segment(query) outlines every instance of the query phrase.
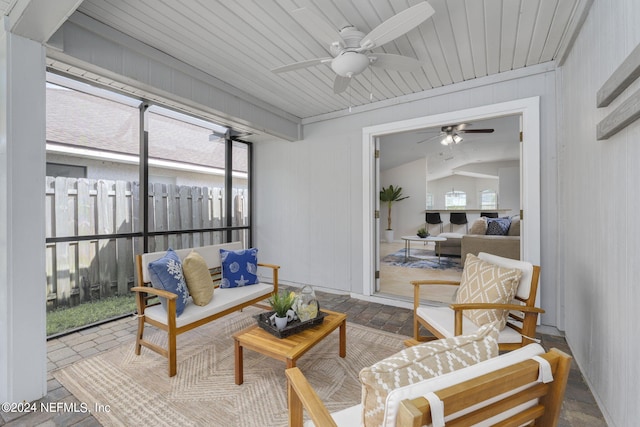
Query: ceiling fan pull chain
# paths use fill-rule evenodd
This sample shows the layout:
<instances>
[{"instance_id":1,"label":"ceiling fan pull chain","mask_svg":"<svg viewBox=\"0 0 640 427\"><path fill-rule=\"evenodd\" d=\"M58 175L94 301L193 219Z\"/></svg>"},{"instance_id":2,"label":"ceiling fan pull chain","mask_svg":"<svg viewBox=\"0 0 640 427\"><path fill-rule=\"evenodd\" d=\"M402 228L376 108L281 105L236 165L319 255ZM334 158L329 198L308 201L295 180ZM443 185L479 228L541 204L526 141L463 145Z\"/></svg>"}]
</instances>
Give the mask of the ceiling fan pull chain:
<instances>
[{"instance_id":1,"label":"ceiling fan pull chain","mask_svg":"<svg viewBox=\"0 0 640 427\"><path fill-rule=\"evenodd\" d=\"M370 67L369 66L370 75L370 79L369 77L370 83L370 93L369 100L372 101L373 101L373 95L372 90L373 92L373 86L372 82L373 76L372 68Z\"/></svg>"},{"instance_id":2,"label":"ceiling fan pull chain","mask_svg":"<svg viewBox=\"0 0 640 427\"><path fill-rule=\"evenodd\" d=\"M349 113L351 113L352 109L352 88L353 87L349 86Z\"/></svg>"}]
</instances>

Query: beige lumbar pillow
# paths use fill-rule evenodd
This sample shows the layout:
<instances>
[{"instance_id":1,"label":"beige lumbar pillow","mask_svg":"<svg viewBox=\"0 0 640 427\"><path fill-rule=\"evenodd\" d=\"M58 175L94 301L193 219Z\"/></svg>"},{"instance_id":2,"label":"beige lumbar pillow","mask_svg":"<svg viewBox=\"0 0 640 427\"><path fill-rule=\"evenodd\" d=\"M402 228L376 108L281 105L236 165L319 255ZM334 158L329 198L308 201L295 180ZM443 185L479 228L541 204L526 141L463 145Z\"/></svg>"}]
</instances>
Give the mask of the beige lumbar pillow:
<instances>
[{"instance_id":1,"label":"beige lumbar pillow","mask_svg":"<svg viewBox=\"0 0 640 427\"><path fill-rule=\"evenodd\" d=\"M493 303L508 304L513 300L523 272L516 268L505 268L482 260L472 254L468 254L465 262L459 289L456 296L456 303ZM499 331L505 327L508 314L508 310L464 310L463 314L472 321L479 326L489 323L497 322Z\"/></svg>"},{"instance_id":2,"label":"beige lumbar pillow","mask_svg":"<svg viewBox=\"0 0 640 427\"><path fill-rule=\"evenodd\" d=\"M204 259L198 252L192 251L185 258L182 263L183 272L189 292L192 297L194 304L201 306L207 305L211 301L214 291L214 287L210 272Z\"/></svg>"},{"instance_id":3,"label":"beige lumbar pillow","mask_svg":"<svg viewBox=\"0 0 640 427\"><path fill-rule=\"evenodd\" d=\"M407 348L369 367L362 369L359 375L362 387L363 422L366 427L383 425L386 398L392 390L407 386L487 360L498 355L498 347L497 338L499 333L495 325L489 324L479 329L473 334L432 341Z\"/></svg>"}]
</instances>

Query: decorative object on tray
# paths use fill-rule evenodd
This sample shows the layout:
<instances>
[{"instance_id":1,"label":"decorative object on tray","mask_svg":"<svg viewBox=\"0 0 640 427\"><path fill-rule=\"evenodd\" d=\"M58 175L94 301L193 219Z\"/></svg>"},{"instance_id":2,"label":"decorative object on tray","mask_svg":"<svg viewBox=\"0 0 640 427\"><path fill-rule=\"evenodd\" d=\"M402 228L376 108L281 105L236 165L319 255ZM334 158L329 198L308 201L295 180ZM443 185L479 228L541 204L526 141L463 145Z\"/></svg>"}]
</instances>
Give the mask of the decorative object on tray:
<instances>
[{"instance_id":1,"label":"decorative object on tray","mask_svg":"<svg viewBox=\"0 0 640 427\"><path fill-rule=\"evenodd\" d=\"M280 329L270 320L274 315L273 311L259 314L255 317L260 327L278 338L285 338L296 333L298 333L304 330L318 325L322 323L327 314L319 310L315 318L303 322L298 319L291 320L284 328Z\"/></svg>"},{"instance_id":2,"label":"decorative object on tray","mask_svg":"<svg viewBox=\"0 0 640 427\"><path fill-rule=\"evenodd\" d=\"M276 294L275 292L269 300L271 306L274 311L273 315L275 324L278 329L282 329L286 327L288 322L295 317L295 313L292 309L296 296L294 292L286 291L281 291Z\"/></svg>"},{"instance_id":3,"label":"decorative object on tray","mask_svg":"<svg viewBox=\"0 0 640 427\"><path fill-rule=\"evenodd\" d=\"M293 308L301 322L304 322L316 318L319 310L319 305L314 291L312 287L306 284L296 296L292 309Z\"/></svg>"},{"instance_id":4,"label":"decorative object on tray","mask_svg":"<svg viewBox=\"0 0 640 427\"><path fill-rule=\"evenodd\" d=\"M425 227L423 227L419 229L416 234L417 234L417 236L421 238L425 238L429 236L429 234Z\"/></svg>"}]
</instances>

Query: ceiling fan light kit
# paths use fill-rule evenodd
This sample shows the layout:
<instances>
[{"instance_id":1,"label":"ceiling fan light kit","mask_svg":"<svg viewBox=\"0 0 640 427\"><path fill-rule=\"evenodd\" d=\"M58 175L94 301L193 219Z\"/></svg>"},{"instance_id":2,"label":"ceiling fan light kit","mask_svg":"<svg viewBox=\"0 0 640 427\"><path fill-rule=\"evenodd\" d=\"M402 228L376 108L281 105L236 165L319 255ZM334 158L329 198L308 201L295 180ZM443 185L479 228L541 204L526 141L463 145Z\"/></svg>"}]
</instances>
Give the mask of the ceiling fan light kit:
<instances>
[{"instance_id":1,"label":"ceiling fan light kit","mask_svg":"<svg viewBox=\"0 0 640 427\"><path fill-rule=\"evenodd\" d=\"M345 51L331 61L331 67L335 73L339 75L339 76L351 78L355 75L362 73L368 67L370 62L369 57L361 53Z\"/></svg>"},{"instance_id":2,"label":"ceiling fan light kit","mask_svg":"<svg viewBox=\"0 0 640 427\"><path fill-rule=\"evenodd\" d=\"M417 59L400 55L368 52L374 49L392 41L408 32L432 16L435 10L425 1L404 10L383 22L366 35L353 26L348 26L338 31L328 22L308 9L302 8L292 11L292 16L317 39L326 46L332 57L319 58L307 60L271 69L275 74L329 63L336 76L333 86L334 93L338 94L344 92L348 88L351 78L361 73L370 66L374 66L401 71L410 71L419 69L420 63Z\"/></svg>"},{"instance_id":3,"label":"ceiling fan light kit","mask_svg":"<svg viewBox=\"0 0 640 427\"><path fill-rule=\"evenodd\" d=\"M449 133L441 140L441 144L447 146L455 144L457 144L463 141L462 137L456 133Z\"/></svg>"},{"instance_id":4,"label":"ceiling fan light kit","mask_svg":"<svg viewBox=\"0 0 640 427\"><path fill-rule=\"evenodd\" d=\"M459 124L442 126L439 134L435 136L416 142L419 144L430 141L437 138L441 138L440 143L445 146L451 146L459 143L463 141L462 133L473 133L477 134L484 133L493 133L495 129L467 129L467 127L473 125L465 123L461 123Z\"/></svg>"}]
</instances>

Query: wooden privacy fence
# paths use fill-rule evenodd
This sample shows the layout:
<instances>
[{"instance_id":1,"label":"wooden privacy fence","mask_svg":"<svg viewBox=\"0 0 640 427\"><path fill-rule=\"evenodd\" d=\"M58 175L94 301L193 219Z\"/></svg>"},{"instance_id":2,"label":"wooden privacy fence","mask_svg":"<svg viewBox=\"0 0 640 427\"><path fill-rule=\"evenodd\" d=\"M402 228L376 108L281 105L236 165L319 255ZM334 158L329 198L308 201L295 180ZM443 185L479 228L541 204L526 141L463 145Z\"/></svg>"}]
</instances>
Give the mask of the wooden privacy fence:
<instances>
[{"instance_id":1,"label":"wooden privacy fence","mask_svg":"<svg viewBox=\"0 0 640 427\"><path fill-rule=\"evenodd\" d=\"M46 244L47 309L63 306L67 306L115 295L126 295L134 284L134 254L142 252L143 242L141 237L116 237L107 235L134 233L141 231L139 204L139 186L137 182L98 179L81 179L61 177L46 177L46 238L71 238ZM175 249L221 243L223 237L221 232L200 232L192 230L221 227L224 222L223 189L219 188L165 184L150 184L149 195L149 231L176 231L175 234L156 236L149 239L149 251L157 251L171 247ZM233 189L234 211L233 225L247 225L245 189ZM235 232L234 239L242 238L242 233ZM85 240L81 236L95 236Z\"/></svg>"}]
</instances>

